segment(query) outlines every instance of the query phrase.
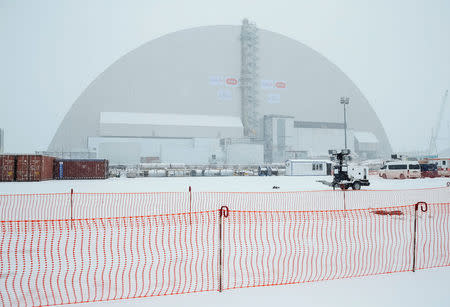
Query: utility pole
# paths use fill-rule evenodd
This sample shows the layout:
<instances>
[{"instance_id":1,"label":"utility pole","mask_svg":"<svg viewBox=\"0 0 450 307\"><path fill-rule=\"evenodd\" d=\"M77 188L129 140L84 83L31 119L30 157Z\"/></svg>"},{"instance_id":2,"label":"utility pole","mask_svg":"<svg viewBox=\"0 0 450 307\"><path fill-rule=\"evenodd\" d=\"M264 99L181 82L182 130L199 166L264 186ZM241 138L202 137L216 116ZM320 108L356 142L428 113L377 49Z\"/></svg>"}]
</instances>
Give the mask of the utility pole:
<instances>
[{"instance_id":1,"label":"utility pole","mask_svg":"<svg viewBox=\"0 0 450 307\"><path fill-rule=\"evenodd\" d=\"M346 105L350 104L349 103L349 97L341 97L340 99L340 103L343 104L344 108L344 126L345 144L345 149L347 149L347 128L346 111Z\"/></svg>"}]
</instances>

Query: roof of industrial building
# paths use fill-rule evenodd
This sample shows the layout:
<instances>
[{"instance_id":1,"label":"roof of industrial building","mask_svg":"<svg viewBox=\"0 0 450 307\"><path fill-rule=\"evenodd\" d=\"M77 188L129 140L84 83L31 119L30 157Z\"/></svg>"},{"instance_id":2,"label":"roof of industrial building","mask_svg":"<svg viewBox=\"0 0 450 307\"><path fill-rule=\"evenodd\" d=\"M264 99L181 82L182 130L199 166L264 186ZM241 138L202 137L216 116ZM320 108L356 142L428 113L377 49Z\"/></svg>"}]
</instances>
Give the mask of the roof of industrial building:
<instances>
[{"instance_id":1,"label":"roof of industrial building","mask_svg":"<svg viewBox=\"0 0 450 307\"><path fill-rule=\"evenodd\" d=\"M100 124L116 124L139 125L175 126L225 127L242 128L243 126L240 117L230 116L205 115L193 114L158 113L142 113L120 112L101 112L100 117Z\"/></svg>"}]
</instances>

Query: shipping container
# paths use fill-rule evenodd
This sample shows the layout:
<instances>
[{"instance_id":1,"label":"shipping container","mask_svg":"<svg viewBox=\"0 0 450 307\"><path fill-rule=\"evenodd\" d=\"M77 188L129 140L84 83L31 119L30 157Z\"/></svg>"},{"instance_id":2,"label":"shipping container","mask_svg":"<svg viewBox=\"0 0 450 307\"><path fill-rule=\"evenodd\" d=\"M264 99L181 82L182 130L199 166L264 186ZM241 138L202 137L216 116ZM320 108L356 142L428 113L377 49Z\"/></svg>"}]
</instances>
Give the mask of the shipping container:
<instances>
[{"instance_id":1,"label":"shipping container","mask_svg":"<svg viewBox=\"0 0 450 307\"><path fill-rule=\"evenodd\" d=\"M36 181L49 180L53 179L53 166L54 158L46 156L38 155L16 155L16 168L15 181Z\"/></svg>"},{"instance_id":2,"label":"shipping container","mask_svg":"<svg viewBox=\"0 0 450 307\"><path fill-rule=\"evenodd\" d=\"M0 181L14 181L15 173L15 155L0 155Z\"/></svg>"},{"instance_id":3,"label":"shipping container","mask_svg":"<svg viewBox=\"0 0 450 307\"><path fill-rule=\"evenodd\" d=\"M109 164L108 160L94 159L56 159L54 163L53 174L53 179L68 179L66 180L75 179L106 179L108 176L108 168Z\"/></svg>"},{"instance_id":4,"label":"shipping container","mask_svg":"<svg viewBox=\"0 0 450 307\"><path fill-rule=\"evenodd\" d=\"M331 175L331 162L323 160L308 160L292 159L286 161L286 171L285 176L320 176Z\"/></svg>"}]
</instances>

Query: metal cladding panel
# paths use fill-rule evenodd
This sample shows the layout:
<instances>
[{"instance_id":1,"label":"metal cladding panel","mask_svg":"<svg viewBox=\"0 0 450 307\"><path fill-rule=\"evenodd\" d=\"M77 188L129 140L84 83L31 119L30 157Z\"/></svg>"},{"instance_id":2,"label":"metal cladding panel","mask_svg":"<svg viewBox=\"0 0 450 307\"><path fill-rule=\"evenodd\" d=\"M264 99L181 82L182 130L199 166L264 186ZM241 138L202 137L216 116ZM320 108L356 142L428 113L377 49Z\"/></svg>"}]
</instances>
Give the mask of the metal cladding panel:
<instances>
[{"instance_id":1,"label":"metal cladding panel","mask_svg":"<svg viewBox=\"0 0 450 307\"><path fill-rule=\"evenodd\" d=\"M53 178L53 165L55 158L53 157L46 156L42 156L41 169L41 176L40 180L52 180Z\"/></svg>"},{"instance_id":2,"label":"metal cladding panel","mask_svg":"<svg viewBox=\"0 0 450 307\"><path fill-rule=\"evenodd\" d=\"M359 152L360 151L369 151L376 152L378 148L378 143L364 143L358 142L355 138L355 151Z\"/></svg>"},{"instance_id":3,"label":"metal cladding panel","mask_svg":"<svg viewBox=\"0 0 450 307\"><path fill-rule=\"evenodd\" d=\"M345 147L344 144L344 131L340 129L305 128L295 128L294 141L293 149L297 151L308 151L311 156L328 156L328 149L335 149L339 150ZM353 153L354 149L354 142L349 140L354 140L352 130L347 130L348 143L348 147Z\"/></svg>"},{"instance_id":4,"label":"metal cladding panel","mask_svg":"<svg viewBox=\"0 0 450 307\"><path fill-rule=\"evenodd\" d=\"M16 181L34 181L51 180L53 177L53 162L54 158L46 156L38 155L17 155L16 174Z\"/></svg>"},{"instance_id":5,"label":"metal cladding panel","mask_svg":"<svg viewBox=\"0 0 450 307\"><path fill-rule=\"evenodd\" d=\"M108 170L109 164L108 160L76 160L56 159L54 163L53 175L54 179L106 179L108 176Z\"/></svg>"},{"instance_id":6,"label":"metal cladding panel","mask_svg":"<svg viewBox=\"0 0 450 307\"><path fill-rule=\"evenodd\" d=\"M243 136L243 127L240 117L236 116L218 116L199 114L156 113L113 112L101 112L100 117L100 136L119 137L215 137L219 136L224 137L237 138Z\"/></svg>"},{"instance_id":7,"label":"metal cladding panel","mask_svg":"<svg viewBox=\"0 0 450 307\"><path fill-rule=\"evenodd\" d=\"M129 142L125 143L121 142L105 142L99 144L98 149L98 158L102 158L106 159L111 162L112 165L117 165L138 164L140 160L141 152L141 145L137 142Z\"/></svg>"},{"instance_id":8,"label":"metal cladding panel","mask_svg":"<svg viewBox=\"0 0 450 307\"><path fill-rule=\"evenodd\" d=\"M185 126L181 125L177 126L149 125L112 124L100 124L100 136L125 137L202 137L211 138L220 136L221 137L238 138L243 136L242 127L213 127L191 126Z\"/></svg>"},{"instance_id":9,"label":"metal cladding panel","mask_svg":"<svg viewBox=\"0 0 450 307\"><path fill-rule=\"evenodd\" d=\"M308 161L289 160L286 164L286 176L308 176L317 175L315 176L327 175L328 171L327 162L314 160ZM321 165L322 169L315 169L313 165ZM331 174L331 169L330 172Z\"/></svg>"},{"instance_id":10,"label":"metal cladding panel","mask_svg":"<svg viewBox=\"0 0 450 307\"><path fill-rule=\"evenodd\" d=\"M232 144L228 145L227 158L227 163L232 164L259 164L264 162L264 151L263 144Z\"/></svg>"},{"instance_id":11,"label":"metal cladding panel","mask_svg":"<svg viewBox=\"0 0 450 307\"><path fill-rule=\"evenodd\" d=\"M1 155L0 158L0 181L14 181L15 169L15 156L13 155Z\"/></svg>"},{"instance_id":12,"label":"metal cladding panel","mask_svg":"<svg viewBox=\"0 0 450 307\"><path fill-rule=\"evenodd\" d=\"M49 147L49 151L86 151L88 137L98 136L102 131L110 136L117 131L121 133L153 136L153 132L144 127L130 129L123 124L113 130L108 125L101 127L101 114L105 112L121 112L166 114L175 112L187 116L200 115L241 117L241 89L239 79L241 72L241 26L209 26L179 31L153 40L132 51L116 61L87 87L64 118ZM391 148L381 123L365 97L351 80L337 67L317 52L298 42L282 35L258 29L259 43L258 59L259 72L258 113L261 117L270 114L290 116L297 122L341 123L343 119L342 108L338 99L344 95L350 97L350 105L348 109L348 128L372 132L380 142L379 151L384 154L391 154ZM187 132L183 126L171 125L155 127L155 136L181 137ZM207 128L189 130L189 136L200 137L212 136ZM217 129L224 137L233 131Z\"/></svg>"},{"instance_id":13,"label":"metal cladding panel","mask_svg":"<svg viewBox=\"0 0 450 307\"><path fill-rule=\"evenodd\" d=\"M311 175L312 173L312 162L310 163L297 163L293 162L292 165L292 171L291 175Z\"/></svg>"},{"instance_id":14,"label":"metal cladding panel","mask_svg":"<svg viewBox=\"0 0 450 307\"><path fill-rule=\"evenodd\" d=\"M16 157L16 172L15 176L16 181L29 181L29 176L28 167L29 169L28 156L26 155L21 155Z\"/></svg>"}]
</instances>

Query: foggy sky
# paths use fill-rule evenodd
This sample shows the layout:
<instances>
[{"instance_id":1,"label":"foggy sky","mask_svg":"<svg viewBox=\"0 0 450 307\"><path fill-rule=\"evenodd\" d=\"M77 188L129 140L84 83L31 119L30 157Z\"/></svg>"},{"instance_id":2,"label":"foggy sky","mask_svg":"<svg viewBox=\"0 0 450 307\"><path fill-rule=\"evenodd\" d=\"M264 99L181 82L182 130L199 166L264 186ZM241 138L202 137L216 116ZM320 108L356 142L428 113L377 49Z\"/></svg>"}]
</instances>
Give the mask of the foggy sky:
<instances>
[{"instance_id":1,"label":"foggy sky","mask_svg":"<svg viewBox=\"0 0 450 307\"><path fill-rule=\"evenodd\" d=\"M208 0L198 1L134 1L92 0L40 1L0 0L0 127L5 129L5 152L32 152L46 149L64 116L78 96L104 70L123 55L150 40L169 33L188 28L209 25L239 25L245 16L256 23L258 27L286 35L301 42L318 51L345 72L361 90L381 119L394 151L418 150L427 148L432 128L435 123L444 90L450 87L450 0L388 0L366 1L361 0L309 1L247 1L239 0L217 1ZM448 107L445 116L447 122L450 118ZM450 127L445 124L445 133L449 133Z\"/></svg>"}]
</instances>

